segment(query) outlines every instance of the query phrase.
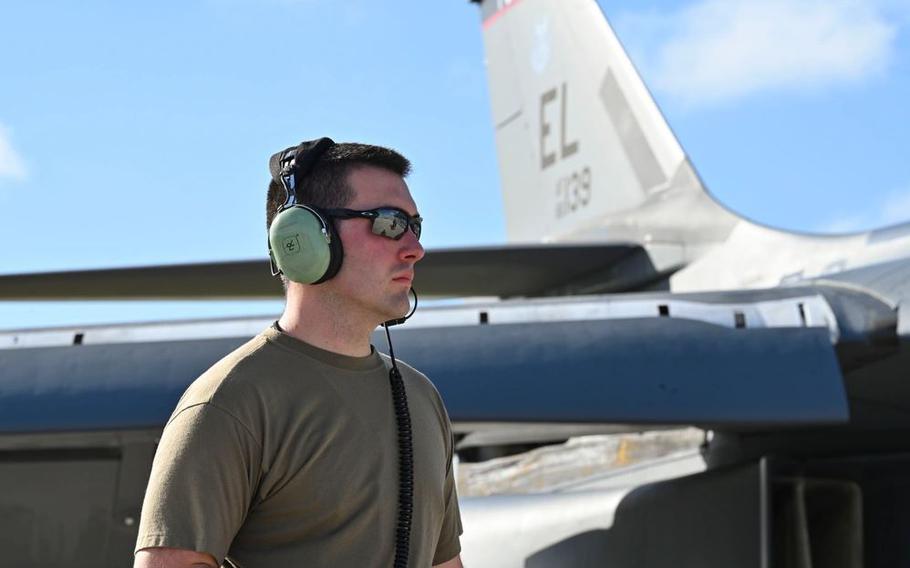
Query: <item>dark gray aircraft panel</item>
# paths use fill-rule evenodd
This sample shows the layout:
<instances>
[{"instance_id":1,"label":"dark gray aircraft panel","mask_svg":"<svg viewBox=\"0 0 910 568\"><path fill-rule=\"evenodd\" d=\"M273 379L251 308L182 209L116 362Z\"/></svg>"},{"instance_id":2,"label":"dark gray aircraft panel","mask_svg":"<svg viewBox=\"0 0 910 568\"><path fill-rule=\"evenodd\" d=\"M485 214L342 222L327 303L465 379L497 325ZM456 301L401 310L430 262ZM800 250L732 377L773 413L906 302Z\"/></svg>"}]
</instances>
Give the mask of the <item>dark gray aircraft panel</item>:
<instances>
[{"instance_id":1,"label":"dark gray aircraft panel","mask_svg":"<svg viewBox=\"0 0 910 568\"><path fill-rule=\"evenodd\" d=\"M418 266L415 284L422 294L444 296L520 296L535 295L551 289L568 286L576 280L600 273L636 255L647 257L639 245L613 244L580 244L564 245L548 244L430 250ZM240 261L11 275L0 276L0 300L150 299L191 298L213 299L278 298L283 292L279 281L271 276L267 260ZM633 265L637 276L631 281L626 271L616 270L611 276L622 280L622 290L652 280L657 275L640 267L640 261Z\"/></svg>"},{"instance_id":2,"label":"dark gray aircraft panel","mask_svg":"<svg viewBox=\"0 0 910 568\"><path fill-rule=\"evenodd\" d=\"M848 413L841 374L825 328L729 329L693 321L650 318L404 329L392 332L397 354L430 376L445 399L452 420L458 422L543 422L653 424L693 424L705 426L763 426L846 422ZM87 430L157 427L163 425L187 384L218 359L243 342L245 338L182 341L0 350L0 432ZM378 334L373 340L384 350L385 342Z\"/></svg>"},{"instance_id":3,"label":"dark gray aircraft panel","mask_svg":"<svg viewBox=\"0 0 910 568\"><path fill-rule=\"evenodd\" d=\"M0 518L2 522L0 533L0 546L4 552L0 565L19 568L41 568L61 566L105 566L110 544L110 525L114 510L113 489L116 485L119 463L115 456L81 455L79 451L63 455L46 452L0 453L0 485L3 489L0 501ZM129 555L121 555L120 564L129 561Z\"/></svg>"}]
</instances>

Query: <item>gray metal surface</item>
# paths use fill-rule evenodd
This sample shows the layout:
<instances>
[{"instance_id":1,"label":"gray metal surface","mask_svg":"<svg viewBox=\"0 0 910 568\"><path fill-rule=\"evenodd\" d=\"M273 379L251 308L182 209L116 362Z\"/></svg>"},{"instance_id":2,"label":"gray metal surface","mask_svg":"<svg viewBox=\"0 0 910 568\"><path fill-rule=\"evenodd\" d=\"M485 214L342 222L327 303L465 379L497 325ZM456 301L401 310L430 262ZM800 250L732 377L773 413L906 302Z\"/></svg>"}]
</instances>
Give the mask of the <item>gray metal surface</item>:
<instances>
[{"instance_id":1,"label":"gray metal surface","mask_svg":"<svg viewBox=\"0 0 910 568\"><path fill-rule=\"evenodd\" d=\"M862 267L837 273L814 279L816 283L823 284L827 283L845 285L866 290L873 291L882 298L894 305L910 301L910 258L901 258L894 260L877 263Z\"/></svg>"},{"instance_id":2,"label":"gray metal surface","mask_svg":"<svg viewBox=\"0 0 910 568\"><path fill-rule=\"evenodd\" d=\"M442 394L454 422L531 422L661 424L750 427L841 422L848 418L840 370L826 329L819 328L729 329L704 323L666 318L553 322L405 329L395 332L395 352L431 377ZM211 364L247 338L218 339L0 350L0 407L0 432L155 427L163 424L185 386ZM375 336L377 346L385 341Z\"/></svg>"},{"instance_id":3,"label":"gray metal surface","mask_svg":"<svg viewBox=\"0 0 910 568\"><path fill-rule=\"evenodd\" d=\"M613 568L767 568L764 549L767 523L763 511L763 478L757 464L731 470L691 475L635 489L636 483L612 486L608 489L534 495L498 496L462 500L462 512L466 529L463 538L463 556L466 566L482 568L583 568L603 566ZM677 468L663 471L664 479L693 473L690 465L678 464Z\"/></svg>"},{"instance_id":4,"label":"gray metal surface","mask_svg":"<svg viewBox=\"0 0 910 568\"><path fill-rule=\"evenodd\" d=\"M647 567L652 568L762 568L766 567L765 537L767 520L763 512L763 478L758 466L752 465L732 470L709 472L639 487L626 496L616 509L612 528L592 537L587 553L615 568ZM560 566L553 563L560 553L578 554L571 541L536 554L528 566Z\"/></svg>"}]
</instances>

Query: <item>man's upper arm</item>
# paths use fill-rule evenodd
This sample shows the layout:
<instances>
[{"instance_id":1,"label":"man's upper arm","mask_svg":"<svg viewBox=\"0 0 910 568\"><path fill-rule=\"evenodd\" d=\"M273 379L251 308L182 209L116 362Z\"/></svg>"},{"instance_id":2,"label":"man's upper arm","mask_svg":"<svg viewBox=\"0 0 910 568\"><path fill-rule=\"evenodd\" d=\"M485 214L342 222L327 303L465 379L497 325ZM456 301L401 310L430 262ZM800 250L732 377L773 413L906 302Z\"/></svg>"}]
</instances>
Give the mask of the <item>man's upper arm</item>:
<instances>
[{"instance_id":1,"label":"man's upper arm","mask_svg":"<svg viewBox=\"0 0 910 568\"><path fill-rule=\"evenodd\" d=\"M218 564L210 554L187 550L170 548L154 547L140 550L135 554L134 568L218 568Z\"/></svg>"},{"instance_id":2,"label":"man's upper arm","mask_svg":"<svg viewBox=\"0 0 910 568\"><path fill-rule=\"evenodd\" d=\"M460 554L450 560L438 565L435 565L434 568L464 568L460 558Z\"/></svg>"},{"instance_id":3,"label":"man's upper arm","mask_svg":"<svg viewBox=\"0 0 910 568\"><path fill-rule=\"evenodd\" d=\"M461 549L459 538L463 531L454 472L455 440L449 417L438 391L433 389L441 417L446 456L446 468L443 491L444 505L442 524L436 549L433 556L434 566L457 567L461 566L459 556ZM458 564L449 564L456 560Z\"/></svg>"},{"instance_id":4,"label":"man's upper arm","mask_svg":"<svg viewBox=\"0 0 910 568\"><path fill-rule=\"evenodd\" d=\"M258 480L262 449L246 428L226 412L207 404L193 406L178 413L165 429L155 457L141 515L136 550L162 549L197 551L212 559L215 567L223 560L248 511Z\"/></svg>"}]
</instances>

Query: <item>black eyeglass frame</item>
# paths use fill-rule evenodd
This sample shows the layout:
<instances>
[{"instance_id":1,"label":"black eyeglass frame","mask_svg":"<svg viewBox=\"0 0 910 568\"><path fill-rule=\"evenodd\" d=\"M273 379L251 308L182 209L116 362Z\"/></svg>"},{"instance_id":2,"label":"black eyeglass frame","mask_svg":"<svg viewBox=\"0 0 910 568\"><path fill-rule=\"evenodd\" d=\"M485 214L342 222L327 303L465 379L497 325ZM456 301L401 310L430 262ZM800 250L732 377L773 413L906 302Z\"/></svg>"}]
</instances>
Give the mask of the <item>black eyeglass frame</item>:
<instances>
[{"instance_id":1,"label":"black eyeglass frame","mask_svg":"<svg viewBox=\"0 0 910 568\"><path fill-rule=\"evenodd\" d=\"M333 218L349 219L354 218L364 218L372 220L372 232L377 235L394 240L400 240L409 228L419 241L421 235L423 218L419 215L410 216L408 213L400 209L392 207L381 207L370 210L357 210L342 208L325 209L323 212L326 216ZM389 235L384 227L377 227L376 222L389 212L393 217L404 224L404 229L397 235Z\"/></svg>"}]
</instances>

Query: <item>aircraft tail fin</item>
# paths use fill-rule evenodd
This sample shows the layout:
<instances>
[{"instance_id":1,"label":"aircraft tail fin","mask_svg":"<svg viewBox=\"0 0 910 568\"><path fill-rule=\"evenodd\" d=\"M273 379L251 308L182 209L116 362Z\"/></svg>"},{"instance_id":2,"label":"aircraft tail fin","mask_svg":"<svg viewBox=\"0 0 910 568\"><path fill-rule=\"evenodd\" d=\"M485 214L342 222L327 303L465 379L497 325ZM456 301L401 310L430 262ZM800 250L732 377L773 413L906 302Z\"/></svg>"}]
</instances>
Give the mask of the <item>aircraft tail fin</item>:
<instances>
[{"instance_id":1,"label":"aircraft tail fin","mask_svg":"<svg viewBox=\"0 0 910 568\"><path fill-rule=\"evenodd\" d=\"M726 238L738 218L708 196L684 152L595 0L474 0L480 4L492 109L503 188L508 237L511 241L570 240L623 241L641 243L652 252L663 246L669 253L666 263L684 263L702 245L712 245Z\"/></svg>"}]
</instances>

